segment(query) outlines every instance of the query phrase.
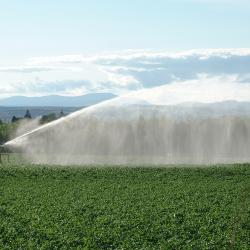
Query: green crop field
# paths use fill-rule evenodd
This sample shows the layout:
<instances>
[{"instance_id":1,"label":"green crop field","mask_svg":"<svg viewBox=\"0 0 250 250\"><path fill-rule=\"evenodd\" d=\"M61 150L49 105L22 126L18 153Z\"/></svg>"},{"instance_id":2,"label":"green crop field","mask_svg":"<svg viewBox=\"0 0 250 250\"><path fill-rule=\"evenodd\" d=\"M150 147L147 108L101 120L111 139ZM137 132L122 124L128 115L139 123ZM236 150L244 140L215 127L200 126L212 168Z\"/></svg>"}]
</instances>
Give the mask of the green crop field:
<instances>
[{"instance_id":1,"label":"green crop field","mask_svg":"<svg viewBox=\"0 0 250 250\"><path fill-rule=\"evenodd\" d=\"M224 166L202 167L174 167L148 168L105 167L101 168L59 167L24 165L18 166L8 164L0 166L0 249L249 249L250 243L250 208L249 204L250 186L250 164Z\"/></svg>"}]
</instances>

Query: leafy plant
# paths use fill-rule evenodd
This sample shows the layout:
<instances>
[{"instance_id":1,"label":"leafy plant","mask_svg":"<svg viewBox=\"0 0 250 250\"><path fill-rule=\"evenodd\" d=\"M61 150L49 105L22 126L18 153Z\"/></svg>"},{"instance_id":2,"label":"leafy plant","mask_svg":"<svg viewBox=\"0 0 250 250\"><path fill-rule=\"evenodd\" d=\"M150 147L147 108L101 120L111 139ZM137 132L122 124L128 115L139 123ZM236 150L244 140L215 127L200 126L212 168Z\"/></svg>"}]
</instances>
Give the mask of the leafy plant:
<instances>
[{"instance_id":1,"label":"leafy plant","mask_svg":"<svg viewBox=\"0 0 250 250\"><path fill-rule=\"evenodd\" d=\"M250 164L240 165L203 167L142 168L110 167L60 167L21 165L0 166L0 249L142 249L248 249L250 243L249 198Z\"/></svg>"}]
</instances>

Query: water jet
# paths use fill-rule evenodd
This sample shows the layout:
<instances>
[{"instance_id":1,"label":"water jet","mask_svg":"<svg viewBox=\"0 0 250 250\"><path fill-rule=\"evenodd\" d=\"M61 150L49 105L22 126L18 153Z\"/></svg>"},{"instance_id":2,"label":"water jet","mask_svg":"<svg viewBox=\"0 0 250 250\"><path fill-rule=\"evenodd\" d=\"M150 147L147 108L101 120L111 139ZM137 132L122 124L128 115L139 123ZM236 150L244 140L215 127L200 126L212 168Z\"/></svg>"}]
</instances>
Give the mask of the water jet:
<instances>
[{"instance_id":1,"label":"water jet","mask_svg":"<svg viewBox=\"0 0 250 250\"><path fill-rule=\"evenodd\" d=\"M147 93L141 91L120 97L80 110L60 119L35 129L6 143L5 147L20 152L29 160L35 163L60 164L64 165L73 164L102 164L124 164L129 165L156 164L208 164L245 162L250 161L250 102L225 100L216 102L211 94L211 102L197 102L195 95L193 102L185 102L185 94L182 98L183 93L176 94L184 102L160 102L163 98L155 102L155 96L159 95L159 88L155 91L150 89ZM173 92L164 86L161 91L165 97L171 96Z\"/></svg>"}]
</instances>

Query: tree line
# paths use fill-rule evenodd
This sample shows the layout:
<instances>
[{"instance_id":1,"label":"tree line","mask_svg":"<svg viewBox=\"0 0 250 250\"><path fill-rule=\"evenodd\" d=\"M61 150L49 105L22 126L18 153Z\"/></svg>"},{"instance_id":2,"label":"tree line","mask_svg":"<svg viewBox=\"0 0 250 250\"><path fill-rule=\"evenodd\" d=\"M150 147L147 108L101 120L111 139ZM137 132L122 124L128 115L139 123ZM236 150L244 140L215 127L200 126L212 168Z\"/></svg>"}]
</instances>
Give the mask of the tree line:
<instances>
[{"instance_id":1,"label":"tree line","mask_svg":"<svg viewBox=\"0 0 250 250\"><path fill-rule=\"evenodd\" d=\"M26 111L23 117L18 117L14 115L11 120L11 122L5 122L1 120L1 116L0 119L0 145L4 144L6 142L11 139L11 135L13 135L21 121L26 120L32 120L33 118L31 113L30 110L26 110ZM66 116L65 115L62 109L58 116L56 113L51 113L41 116L39 120L39 123L42 125L53 121L64 116Z\"/></svg>"}]
</instances>

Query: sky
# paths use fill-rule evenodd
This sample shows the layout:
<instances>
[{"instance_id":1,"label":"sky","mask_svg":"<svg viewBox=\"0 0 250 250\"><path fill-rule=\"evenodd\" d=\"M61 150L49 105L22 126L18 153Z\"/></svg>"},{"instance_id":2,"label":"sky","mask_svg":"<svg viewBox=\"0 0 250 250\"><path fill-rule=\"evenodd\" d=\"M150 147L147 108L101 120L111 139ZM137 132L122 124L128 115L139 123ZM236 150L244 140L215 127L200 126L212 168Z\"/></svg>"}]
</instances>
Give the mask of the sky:
<instances>
[{"instance_id":1,"label":"sky","mask_svg":"<svg viewBox=\"0 0 250 250\"><path fill-rule=\"evenodd\" d=\"M16 95L37 96L54 94L67 95L80 95L92 92L110 92L119 94L161 86L186 82L183 88L192 82L192 86L196 89L203 84L211 84L211 81L223 84L227 83L239 91L236 99L248 99L244 94L250 89L250 1L246 0L109 0L36 0L0 0L0 98Z\"/></svg>"}]
</instances>

